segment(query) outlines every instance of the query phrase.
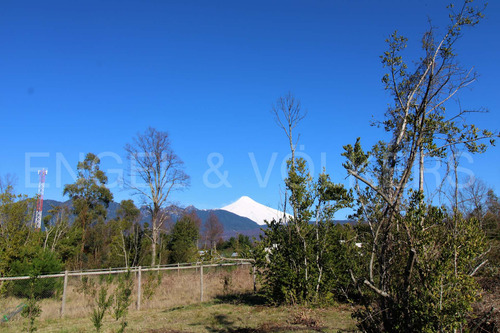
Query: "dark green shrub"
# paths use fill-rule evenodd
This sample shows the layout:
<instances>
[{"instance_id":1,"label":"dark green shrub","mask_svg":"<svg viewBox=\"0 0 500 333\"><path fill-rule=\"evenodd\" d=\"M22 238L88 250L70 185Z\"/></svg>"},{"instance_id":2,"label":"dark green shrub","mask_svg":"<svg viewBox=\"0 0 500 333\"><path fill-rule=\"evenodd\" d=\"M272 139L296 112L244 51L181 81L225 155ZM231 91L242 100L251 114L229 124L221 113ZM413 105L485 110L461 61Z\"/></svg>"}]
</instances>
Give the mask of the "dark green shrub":
<instances>
[{"instance_id":1,"label":"dark green shrub","mask_svg":"<svg viewBox=\"0 0 500 333\"><path fill-rule=\"evenodd\" d=\"M34 277L45 274L58 273L63 269L63 265L53 252L46 250L41 249L31 254L24 255L23 259L17 259L12 263L10 273L11 276L34 276ZM54 278L46 278L42 279L36 279L33 286L30 286L30 280L23 280L11 282L10 290L12 295L19 297L28 297L32 296L39 299L52 297L60 287L61 283L60 279Z\"/></svg>"}]
</instances>

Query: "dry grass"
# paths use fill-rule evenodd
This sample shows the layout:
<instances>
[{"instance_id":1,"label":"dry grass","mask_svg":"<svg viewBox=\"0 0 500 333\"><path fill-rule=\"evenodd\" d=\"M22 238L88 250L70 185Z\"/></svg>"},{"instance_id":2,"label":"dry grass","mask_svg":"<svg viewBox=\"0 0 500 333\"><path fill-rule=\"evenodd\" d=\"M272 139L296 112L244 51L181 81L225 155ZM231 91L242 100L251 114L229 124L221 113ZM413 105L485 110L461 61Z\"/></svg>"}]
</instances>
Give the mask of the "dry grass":
<instances>
[{"instance_id":1,"label":"dry grass","mask_svg":"<svg viewBox=\"0 0 500 333\"><path fill-rule=\"evenodd\" d=\"M198 270L189 270L152 272L142 275L142 287L141 310L163 308L193 304L200 302L200 275ZM252 290L253 282L249 266L245 266L204 268L204 301L212 300L218 295L230 292L246 292ZM84 293L82 289L83 284L80 277L71 277L68 282L68 291L66 300L65 317L70 318L89 317L92 311L94 300L90 295ZM40 320L56 319L60 318L61 306L61 295L42 300L40 304L42 311ZM8 313L25 300L12 297L1 297L0 302L0 314ZM134 277L134 289L132 295L133 302L130 307L130 311L135 311L137 299L137 281ZM103 277L94 277L90 279L98 286L104 284ZM109 293L113 292L116 287L116 278L108 287ZM22 320L19 314L10 320L16 322Z\"/></svg>"},{"instance_id":2,"label":"dry grass","mask_svg":"<svg viewBox=\"0 0 500 333\"><path fill-rule=\"evenodd\" d=\"M220 333L253 332L257 333L298 331L305 332L338 332L353 331L354 323L350 316L350 311L337 308L310 310L291 307L274 307L236 302L229 302L222 300L215 300L209 302L165 309L155 309L136 311L131 312L128 318L129 323L126 332L148 332L152 333L175 332L184 332L203 333L207 332ZM93 328L89 318L67 318L58 320L43 320L38 323L38 332L52 332L67 333L92 332ZM116 332L119 325L107 315L104 325L104 332ZM21 326L16 327L4 325L5 333L20 331ZM304 313L307 313L307 322L293 322L297 318L302 318ZM321 327L310 326L310 322L321 322Z\"/></svg>"},{"instance_id":3,"label":"dry grass","mask_svg":"<svg viewBox=\"0 0 500 333\"><path fill-rule=\"evenodd\" d=\"M200 304L200 274L194 271L174 271L163 274L160 285L154 289L150 299L143 299L141 311L135 310L135 303L131 305L127 318L128 322L127 332L213 332L217 333L242 332L263 332L311 331L334 332L353 329L354 323L350 316L350 310L341 308L318 309L314 310L290 307L266 307L261 300L251 294L253 282L248 265L233 269L212 268L204 270L204 302ZM89 332L94 331L90 318L92 303L90 299L82 294L80 279L70 279L67 301L66 314L63 318L59 318L60 300L52 299L42 301L42 316L37 321L38 332ZM21 332L25 324L26 320L18 316L14 320L0 325L0 332ZM120 326L107 314L104 321L104 332L116 332ZM143 275L143 291L147 289L148 279ZM5 303L9 301L4 298L1 302ZM135 291L132 296L135 301L136 296Z\"/></svg>"},{"instance_id":4,"label":"dry grass","mask_svg":"<svg viewBox=\"0 0 500 333\"><path fill-rule=\"evenodd\" d=\"M198 303L200 300L200 274L195 272L180 271L179 273L172 271L162 279L161 286L155 290L155 292L151 299L145 300L142 305L142 309L152 309L162 307L167 307L180 306ZM205 268L203 281L204 285L204 301L209 301L222 294L235 292L242 293L253 290L253 281L249 266L241 266L236 268Z\"/></svg>"}]
</instances>

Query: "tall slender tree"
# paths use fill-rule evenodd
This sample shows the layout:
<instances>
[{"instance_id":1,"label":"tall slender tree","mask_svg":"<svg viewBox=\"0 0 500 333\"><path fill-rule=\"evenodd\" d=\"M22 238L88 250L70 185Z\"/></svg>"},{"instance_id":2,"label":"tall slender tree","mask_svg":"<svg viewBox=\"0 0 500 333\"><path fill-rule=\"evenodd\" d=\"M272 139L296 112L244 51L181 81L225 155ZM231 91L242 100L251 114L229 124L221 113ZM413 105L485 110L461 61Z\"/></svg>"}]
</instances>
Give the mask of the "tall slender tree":
<instances>
[{"instance_id":1,"label":"tall slender tree","mask_svg":"<svg viewBox=\"0 0 500 333\"><path fill-rule=\"evenodd\" d=\"M290 91L288 93L278 98L272 109L272 114L277 125L284 131L288 141L291 155L288 166L290 172L295 172L296 164L296 159L295 154L297 145L300 138L300 134L295 134L296 128L305 117L307 113L301 109L301 102ZM293 211L294 220L298 218L298 205L295 188L290 186L291 195L290 199ZM284 205L284 211L283 219L287 220L286 207L288 198L286 193Z\"/></svg>"},{"instance_id":2,"label":"tall slender tree","mask_svg":"<svg viewBox=\"0 0 500 333\"><path fill-rule=\"evenodd\" d=\"M189 184L189 177L184 171L184 163L177 154L173 151L168 133L150 127L143 133L137 134L132 143L125 146L128 158L131 162L131 181L126 182L126 185L136 193L142 197L143 201L147 208L151 217L151 265L155 265L157 258L157 248L161 229L168 217L167 206L169 202L170 196L173 191L185 189ZM144 183L140 184L134 181L137 175Z\"/></svg>"},{"instance_id":3,"label":"tall slender tree","mask_svg":"<svg viewBox=\"0 0 500 333\"><path fill-rule=\"evenodd\" d=\"M104 172L99 168L100 160L94 153L88 153L83 161L79 162L77 166L78 174L78 178L74 184L68 184L64 186L63 194L69 196L72 201L73 211L76 216L75 224L81 229L81 239L79 261L81 267L83 264L83 257L88 236L89 226L94 223L99 221L103 222L106 218L107 208L113 199L113 195L110 190L106 187L107 177Z\"/></svg>"}]
</instances>

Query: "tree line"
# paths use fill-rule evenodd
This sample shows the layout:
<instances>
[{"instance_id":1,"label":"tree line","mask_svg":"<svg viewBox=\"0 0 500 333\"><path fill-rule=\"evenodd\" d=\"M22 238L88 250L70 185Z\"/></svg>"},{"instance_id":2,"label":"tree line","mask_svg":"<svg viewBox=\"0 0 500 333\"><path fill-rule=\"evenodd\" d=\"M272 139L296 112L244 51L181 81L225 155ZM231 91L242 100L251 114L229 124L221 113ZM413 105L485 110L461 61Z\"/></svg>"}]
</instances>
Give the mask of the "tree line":
<instances>
[{"instance_id":1,"label":"tree line","mask_svg":"<svg viewBox=\"0 0 500 333\"><path fill-rule=\"evenodd\" d=\"M184 173L181 160L171 149L168 134L149 127L145 132L137 135L132 144L125 145L128 155L138 166L137 171L148 186L141 188L129 186L138 196L142 205L138 206L131 199L121 201L116 211L116 217L111 219L107 216L109 204L113 201L113 194L107 187L107 176L100 168L100 159L94 154L89 152L77 166L77 178L75 182L64 186L63 194L71 199L71 204L52 207L44 218L41 230L35 228L33 218L36 207L36 199L15 193L15 182L13 176L0 177L0 276L35 275L58 272L64 269L81 269L142 266L195 261L200 259L199 250L205 249L205 259L218 254L218 250L231 251L238 248L251 245L249 238L244 236L224 242L222 238L224 230L216 215L212 212L205 223L192 211L181 209L170 204L168 199L172 192L188 186L189 177ZM145 215L149 221L142 224Z\"/></svg>"}]
</instances>

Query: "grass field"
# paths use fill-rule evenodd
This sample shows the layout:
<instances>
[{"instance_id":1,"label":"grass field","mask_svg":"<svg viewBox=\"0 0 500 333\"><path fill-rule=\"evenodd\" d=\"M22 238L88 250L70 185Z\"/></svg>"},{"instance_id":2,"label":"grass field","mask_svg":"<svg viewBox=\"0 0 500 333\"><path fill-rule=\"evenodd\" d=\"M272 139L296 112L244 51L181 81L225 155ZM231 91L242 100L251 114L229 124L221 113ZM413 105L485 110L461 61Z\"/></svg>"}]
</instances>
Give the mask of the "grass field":
<instances>
[{"instance_id":1,"label":"grass field","mask_svg":"<svg viewBox=\"0 0 500 333\"><path fill-rule=\"evenodd\" d=\"M143 297L140 311L136 310L137 291L132 292L132 303L129 308L126 332L174 333L188 332L237 333L294 332L355 332L355 322L351 317L352 309L346 305L339 305L335 307L311 309L299 307L283 306L279 307L267 306L262 299L253 294L253 281L251 272L248 266L226 268L213 268L204 270L204 302L200 303L200 271L175 271L162 273L160 283L152 289L149 296ZM60 317L61 300L58 296L41 301L42 314L35 322L39 332L91 332L95 331L90 318L95 301L81 292L81 281L75 277L69 284L66 313L64 317ZM479 314L493 311L491 320L498 321L498 281L483 281L483 299L475 305L475 310ZM27 321L18 314L8 322L0 324L0 332L12 333L26 331ZM120 325L108 313L104 319L103 332L118 332ZM0 310L10 308L26 301L12 297L0 297ZM143 278L143 293L148 289L148 279L146 274ZM111 283L110 292L115 287ZM149 278L158 276L152 273Z\"/></svg>"},{"instance_id":2,"label":"grass field","mask_svg":"<svg viewBox=\"0 0 500 333\"><path fill-rule=\"evenodd\" d=\"M329 332L348 331L354 329L354 322L350 317L350 308L344 307L321 309L309 309L294 307L273 307L264 305L261 299L253 294L253 279L249 266L225 268L213 268L204 270L204 302L200 304L200 274L194 270L188 271L174 271L162 273L160 284L155 286L148 297L142 297L141 310L136 310L136 290L132 294L133 302L129 308L127 332L261 332L316 331ZM90 318L95 301L81 292L81 280L74 278L69 283L65 316L60 318L61 297L54 297L41 301L42 314L35 322L39 332L90 332L95 331ZM8 322L0 324L0 332L21 332L27 328L27 320L18 315ZM108 313L104 319L103 332L117 332L120 326ZM11 308L23 301L12 297L0 298L0 309ZM147 278L143 277L143 294L147 289ZM115 288L112 283L109 288L110 292Z\"/></svg>"},{"instance_id":3,"label":"grass field","mask_svg":"<svg viewBox=\"0 0 500 333\"><path fill-rule=\"evenodd\" d=\"M128 332L221 332L290 332L294 331L309 332L339 332L354 331L354 322L350 317L350 309L346 307L340 307L321 309L309 309L297 307L272 307L263 305L251 294L235 296L223 296L207 302L183 306L160 309L151 309L131 312L128 317L129 324L126 330ZM89 332L94 331L90 318L79 318L49 319L38 321L38 332ZM0 326L0 332L20 332L24 325L23 320ZM120 326L108 315L105 320L103 332L116 332Z\"/></svg>"},{"instance_id":4,"label":"grass field","mask_svg":"<svg viewBox=\"0 0 500 333\"><path fill-rule=\"evenodd\" d=\"M200 302L200 272L191 268L190 270L151 272L142 275L142 288L141 309L165 308L193 304ZM204 269L204 300L208 301L221 294L234 293L243 293L253 290L253 281L249 265L245 266L221 267L210 267ZM71 277L68 282L68 289L64 317L84 317L89 316L96 301L84 293L81 277ZM41 300L40 305L42 310L40 319L59 319L61 312L61 292L55 296ZM0 314L4 314L7 309L13 309L27 300L5 295L0 297ZM133 302L130 307L130 311L134 311L137 300L137 279L134 278L131 298ZM89 278L98 287L104 284L103 279L107 279L107 276ZM116 286L116 276L114 281L108 285L108 289L111 294ZM12 320L19 320L18 316ZM62 286L62 277L60 282Z\"/></svg>"}]
</instances>

